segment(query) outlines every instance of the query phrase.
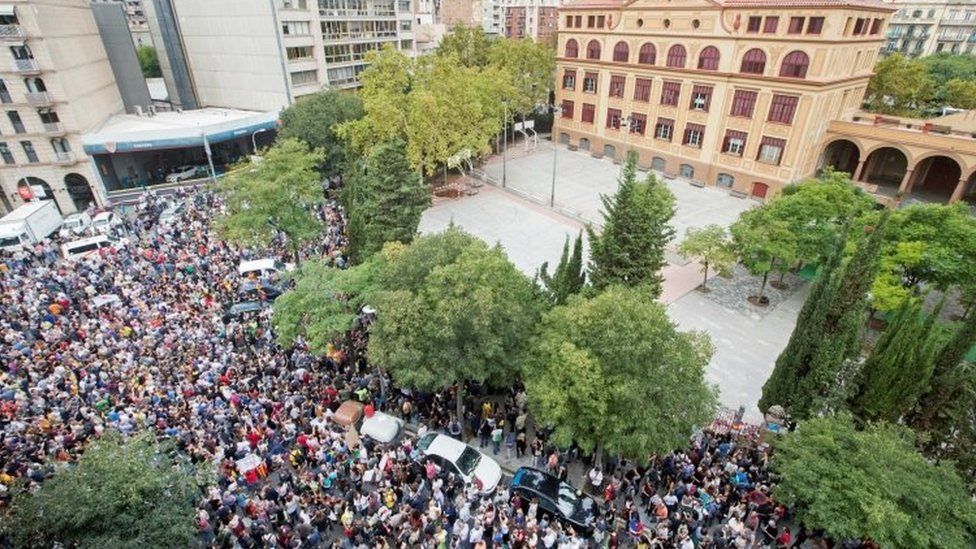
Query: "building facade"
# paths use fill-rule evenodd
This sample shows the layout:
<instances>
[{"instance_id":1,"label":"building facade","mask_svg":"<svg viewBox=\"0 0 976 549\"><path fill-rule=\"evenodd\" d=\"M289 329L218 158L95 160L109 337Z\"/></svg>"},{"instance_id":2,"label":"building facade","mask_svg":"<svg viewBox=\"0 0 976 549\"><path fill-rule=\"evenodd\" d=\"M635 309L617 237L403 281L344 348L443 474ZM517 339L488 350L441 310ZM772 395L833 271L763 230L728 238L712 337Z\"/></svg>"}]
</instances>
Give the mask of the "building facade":
<instances>
[{"instance_id":1,"label":"building facade","mask_svg":"<svg viewBox=\"0 0 976 549\"><path fill-rule=\"evenodd\" d=\"M562 106L553 131L561 142L598 155L622 159L629 149L638 153L641 166L703 184L714 185L759 198L814 173L818 166L818 151L831 120L850 119L860 107L892 9L881 2L869 0L825 0L806 3L754 0L689 0L681 3L664 0L582 0L560 7L557 59L557 103Z\"/></svg>"},{"instance_id":2,"label":"building facade","mask_svg":"<svg viewBox=\"0 0 976 549\"><path fill-rule=\"evenodd\" d=\"M414 52L410 0L180 0L148 0L145 6L170 98L176 106L184 108L217 107L259 111L277 110L292 103L295 99L321 90L325 87L348 88L358 86L358 74L367 66L366 54L390 44L401 50Z\"/></svg>"},{"instance_id":3,"label":"building facade","mask_svg":"<svg viewBox=\"0 0 976 549\"><path fill-rule=\"evenodd\" d=\"M104 204L90 160L83 152L81 134L99 126L111 116L123 112L123 102L115 83L114 75L88 2L84 0L41 1L41 0L6 1L0 5L0 41L7 52L7 59L0 63L0 103L5 113L0 118L0 207L9 211L26 200L53 199L64 214L85 208L92 203Z\"/></svg>"},{"instance_id":4,"label":"building facade","mask_svg":"<svg viewBox=\"0 0 976 549\"><path fill-rule=\"evenodd\" d=\"M890 6L896 9L890 20L887 36L887 40L883 46L882 54L900 53L908 57L919 57L941 52L973 54L976 43L976 0L917 0L911 1L889 0Z\"/></svg>"}]
</instances>

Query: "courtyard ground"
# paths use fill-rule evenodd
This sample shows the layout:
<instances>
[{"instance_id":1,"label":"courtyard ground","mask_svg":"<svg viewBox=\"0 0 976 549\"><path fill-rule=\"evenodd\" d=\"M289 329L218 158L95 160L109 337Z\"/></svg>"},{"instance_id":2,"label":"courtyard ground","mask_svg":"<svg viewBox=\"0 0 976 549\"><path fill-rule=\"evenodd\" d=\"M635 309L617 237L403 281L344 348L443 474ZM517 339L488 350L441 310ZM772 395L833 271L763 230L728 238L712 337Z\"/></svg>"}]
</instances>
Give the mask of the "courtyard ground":
<instances>
[{"instance_id":1,"label":"courtyard ground","mask_svg":"<svg viewBox=\"0 0 976 549\"><path fill-rule=\"evenodd\" d=\"M491 244L500 243L514 264L529 276L534 276L540 264L547 261L551 267L557 263L566 237L572 238L588 224L600 221L600 194L614 192L620 167L607 160L592 158L588 153L572 152L560 146L557 159L556 209L547 208L552 165L552 146L544 141L536 151L514 155L507 162L507 189L486 185L478 189L478 194L458 199L437 199L421 220L421 233L438 232L453 223ZM719 385L721 405L731 408L745 406L747 418L757 421L760 417L757 405L762 385L771 371L776 358L787 342L806 293L806 287L776 296L768 309L760 310L745 303L745 297L758 281L740 270L732 281L718 281L717 291L707 295L695 290L702 279L697 262L687 263L671 253L672 264L664 269L665 283L661 301L667 304L670 317L684 330L705 330L712 338L716 351L706 373L708 381ZM697 188L680 179L666 182L677 198L677 211L674 222L680 239L688 228L715 223L727 226L755 202L729 196L726 192L713 188ZM501 182L501 161L496 156L483 168L491 178ZM730 298L729 292L742 292L741 300Z\"/></svg>"}]
</instances>

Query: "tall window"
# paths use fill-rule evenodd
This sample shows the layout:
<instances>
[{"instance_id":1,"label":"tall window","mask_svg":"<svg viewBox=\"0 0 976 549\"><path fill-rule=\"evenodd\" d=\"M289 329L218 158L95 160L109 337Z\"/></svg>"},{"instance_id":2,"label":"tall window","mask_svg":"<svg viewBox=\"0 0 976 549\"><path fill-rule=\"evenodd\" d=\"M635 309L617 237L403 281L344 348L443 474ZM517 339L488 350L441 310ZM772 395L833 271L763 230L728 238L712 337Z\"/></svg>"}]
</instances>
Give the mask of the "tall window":
<instances>
[{"instance_id":1,"label":"tall window","mask_svg":"<svg viewBox=\"0 0 976 549\"><path fill-rule=\"evenodd\" d=\"M599 60L600 56L601 50L599 42L595 40L591 40L587 46L587 59Z\"/></svg>"},{"instance_id":2,"label":"tall window","mask_svg":"<svg viewBox=\"0 0 976 549\"><path fill-rule=\"evenodd\" d=\"M565 49L565 57L570 58L578 58L578 42L574 39L570 39L566 42Z\"/></svg>"},{"instance_id":3,"label":"tall window","mask_svg":"<svg viewBox=\"0 0 976 549\"><path fill-rule=\"evenodd\" d=\"M807 27L807 34L819 35L822 31L824 22L824 17L810 17Z\"/></svg>"},{"instance_id":4,"label":"tall window","mask_svg":"<svg viewBox=\"0 0 976 549\"><path fill-rule=\"evenodd\" d=\"M611 76L609 91L609 96L611 97L624 98L624 93L625 83L626 79L625 76Z\"/></svg>"},{"instance_id":5,"label":"tall window","mask_svg":"<svg viewBox=\"0 0 976 549\"><path fill-rule=\"evenodd\" d=\"M21 144L29 163L36 163L40 161L35 150L31 142L29 141L21 141Z\"/></svg>"},{"instance_id":6,"label":"tall window","mask_svg":"<svg viewBox=\"0 0 976 549\"><path fill-rule=\"evenodd\" d=\"M26 133L26 129L18 112L16 111L8 111L7 114L10 121L16 133Z\"/></svg>"},{"instance_id":7,"label":"tall window","mask_svg":"<svg viewBox=\"0 0 976 549\"><path fill-rule=\"evenodd\" d=\"M782 139L763 136L760 145L757 160L761 162L777 165L781 162L783 151L785 147L785 140Z\"/></svg>"},{"instance_id":8,"label":"tall window","mask_svg":"<svg viewBox=\"0 0 976 549\"><path fill-rule=\"evenodd\" d=\"M581 122L593 124L595 117L595 105L583 103L581 113Z\"/></svg>"},{"instance_id":9,"label":"tall window","mask_svg":"<svg viewBox=\"0 0 976 549\"><path fill-rule=\"evenodd\" d=\"M765 18L763 29L763 32L767 34L775 34L777 31L779 18L774 16L769 16Z\"/></svg>"},{"instance_id":10,"label":"tall window","mask_svg":"<svg viewBox=\"0 0 976 549\"><path fill-rule=\"evenodd\" d=\"M736 90L734 94L730 115L743 117L752 118L757 97L757 92L745 90Z\"/></svg>"},{"instance_id":11,"label":"tall window","mask_svg":"<svg viewBox=\"0 0 976 549\"><path fill-rule=\"evenodd\" d=\"M687 54L685 47L679 44L677 45L673 45L668 51L666 63L668 67L684 68L686 62Z\"/></svg>"},{"instance_id":12,"label":"tall window","mask_svg":"<svg viewBox=\"0 0 976 549\"><path fill-rule=\"evenodd\" d=\"M3 159L4 163L10 165L15 164L15 161L11 151L7 143L0 143L0 156Z\"/></svg>"},{"instance_id":13,"label":"tall window","mask_svg":"<svg viewBox=\"0 0 976 549\"><path fill-rule=\"evenodd\" d=\"M645 131L647 118L645 114L637 113L631 113L630 117L629 132L634 134L643 135Z\"/></svg>"},{"instance_id":14,"label":"tall window","mask_svg":"<svg viewBox=\"0 0 976 549\"><path fill-rule=\"evenodd\" d=\"M11 103L12 99L6 86L4 81L0 79L0 100L4 103Z\"/></svg>"},{"instance_id":15,"label":"tall window","mask_svg":"<svg viewBox=\"0 0 976 549\"><path fill-rule=\"evenodd\" d=\"M805 19L804 17L791 17L789 22L788 31L789 34L802 34L803 30Z\"/></svg>"},{"instance_id":16,"label":"tall window","mask_svg":"<svg viewBox=\"0 0 976 549\"><path fill-rule=\"evenodd\" d=\"M620 41L615 45L613 55L613 61L618 62L629 62L629 47L626 42Z\"/></svg>"},{"instance_id":17,"label":"tall window","mask_svg":"<svg viewBox=\"0 0 976 549\"><path fill-rule=\"evenodd\" d=\"M584 76L583 87L583 91L589 93L595 93L597 89L597 73L586 72Z\"/></svg>"},{"instance_id":18,"label":"tall window","mask_svg":"<svg viewBox=\"0 0 976 549\"><path fill-rule=\"evenodd\" d=\"M689 108L693 110L702 111L708 111L712 94L712 87L710 86L695 85L692 91L690 104Z\"/></svg>"},{"instance_id":19,"label":"tall window","mask_svg":"<svg viewBox=\"0 0 976 549\"><path fill-rule=\"evenodd\" d=\"M745 132L734 130L727 130L725 137L723 141L722 150L723 153L731 154L737 156L742 156L744 150L747 137L747 133Z\"/></svg>"},{"instance_id":20,"label":"tall window","mask_svg":"<svg viewBox=\"0 0 976 549\"><path fill-rule=\"evenodd\" d=\"M768 117L768 121L786 124L792 124L793 119L798 102L798 97L794 96L781 95L775 94L772 99Z\"/></svg>"},{"instance_id":21,"label":"tall window","mask_svg":"<svg viewBox=\"0 0 976 549\"><path fill-rule=\"evenodd\" d=\"M702 50L699 56L698 68L704 70L717 70L719 66L720 54L719 50L713 46L709 46Z\"/></svg>"},{"instance_id":22,"label":"tall window","mask_svg":"<svg viewBox=\"0 0 976 549\"><path fill-rule=\"evenodd\" d=\"M747 32L754 33L759 32L761 25L762 18L758 16L750 16L748 19L747 28Z\"/></svg>"},{"instance_id":23,"label":"tall window","mask_svg":"<svg viewBox=\"0 0 976 549\"><path fill-rule=\"evenodd\" d=\"M574 90L576 81L576 70L565 70L563 78L563 89L570 90Z\"/></svg>"},{"instance_id":24,"label":"tall window","mask_svg":"<svg viewBox=\"0 0 976 549\"><path fill-rule=\"evenodd\" d=\"M681 84L678 82L664 82L662 86L661 105L677 106L678 104Z\"/></svg>"},{"instance_id":25,"label":"tall window","mask_svg":"<svg viewBox=\"0 0 976 549\"><path fill-rule=\"evenodd\" d=\"M703 125L691 123L687 123L685 127L684 138L683 136L682 144L692 147L701 148L705 130L705 126Z\"/></svg>"},{"instance_id":26,"label":"tall window","mask_svg":"<svg viewBox=\"0 0 976 549\"><path fill-rule=\"evenodd\" d=\"M766 61L766 56L764 52L758 48L754 48L747 51L743 57L741 65L740 71L744 73L755 74L763 74L764 72Z\"/></svg>"},{"instance_id":27,"label":"tall window","mask_svg":"<svg viewBox=\"0 0 976 549\"><path fill-rule=\"evenodd\" d=\"M650 79L637 78L635 82L634 99L635 101L649 102L652 82Z\"/></svg>"},{"instance_id":28,"label":"tall window","mask_svg":"<svg viewBox=\"0 0 976 549\"><path fill-rule=\"evenodd\" d=\"M639 50L639 56L638 63L641 64L654 65L656 61L656 47L651 43L644 43Z\"/></svg>"},{"instance_id":29,"label":"tall window","mask_svg":"<svg viewBox=\"0 0 976 549\"><path fill-rule=\"evenodd\" d=\"M781 65L780 76L784 77L801 78L805 78L809 63L809 59L806 53L802 51L793 51L786 55Z\"/></svg>"},{"instance_id":30,"label":"tall window","mask_svg":"<svg viewBox=\"0 0 976 549\"><path fill-rule=\"evenodd\" d=\"M561 110L562 114L562 118L567 119L572 119L574 116L574 102L569 100L563 100Z\"/></svg>"},{"instance_id":31,"label":"tall window","mask_svg":"<svg viewBox=\"0 0 976 549\"><path fill-rule=\"evenodd\" d=\"M618 109L608 109L607 112L606 126L607 128L619 130L621 126L622 112Z\"/></svg>"},{"instance_id":32,"label":"tall window","mask_svg":"<svg viewBox=\"0 0 976 549\"><path fill-rule=\"evenodd\" d=\"M671 141L674 133L674 120L666 118L658 118L655 128L654 138L664 140Z\"/></svg>"}]
</instances>

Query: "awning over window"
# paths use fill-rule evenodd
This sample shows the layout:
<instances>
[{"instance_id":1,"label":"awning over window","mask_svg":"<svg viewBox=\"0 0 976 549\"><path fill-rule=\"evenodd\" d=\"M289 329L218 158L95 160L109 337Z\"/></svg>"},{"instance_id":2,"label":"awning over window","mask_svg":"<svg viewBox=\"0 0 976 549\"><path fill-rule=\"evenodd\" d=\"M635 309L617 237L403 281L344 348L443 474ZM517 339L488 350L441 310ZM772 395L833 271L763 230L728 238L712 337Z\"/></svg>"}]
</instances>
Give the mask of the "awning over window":
<instances>
[{"instance_id":1,"label":"awning over window","mask_svg":"<svg viewBox=\"0 0 976 549\"><path fill-rule=\"evenodd\" d=\"M15 14L14 9L14 5L10 5L0 4L0 16L11 16Z\"/></svg>"}]
</instances>

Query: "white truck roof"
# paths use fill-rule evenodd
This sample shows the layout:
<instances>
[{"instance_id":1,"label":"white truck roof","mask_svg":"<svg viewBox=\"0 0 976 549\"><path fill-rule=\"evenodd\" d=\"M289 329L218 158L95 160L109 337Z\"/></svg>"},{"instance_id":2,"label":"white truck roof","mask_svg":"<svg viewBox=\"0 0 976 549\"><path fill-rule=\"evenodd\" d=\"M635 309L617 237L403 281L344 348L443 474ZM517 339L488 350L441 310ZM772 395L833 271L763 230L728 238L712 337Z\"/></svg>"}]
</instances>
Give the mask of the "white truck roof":
<instances>
[{"instance_id":1,"label":"white truck roof","mask_svg":"<svg viewBox=\"0 0 976 549\"><path fill-rule=\"evenodd\" d=\"M48 200L42 200L29 202L17 208L2 218L0 218L0 222L15 221L20 221L29 217L38 211L46 207L52 201Z\"/></svg>"}]
</instances>

